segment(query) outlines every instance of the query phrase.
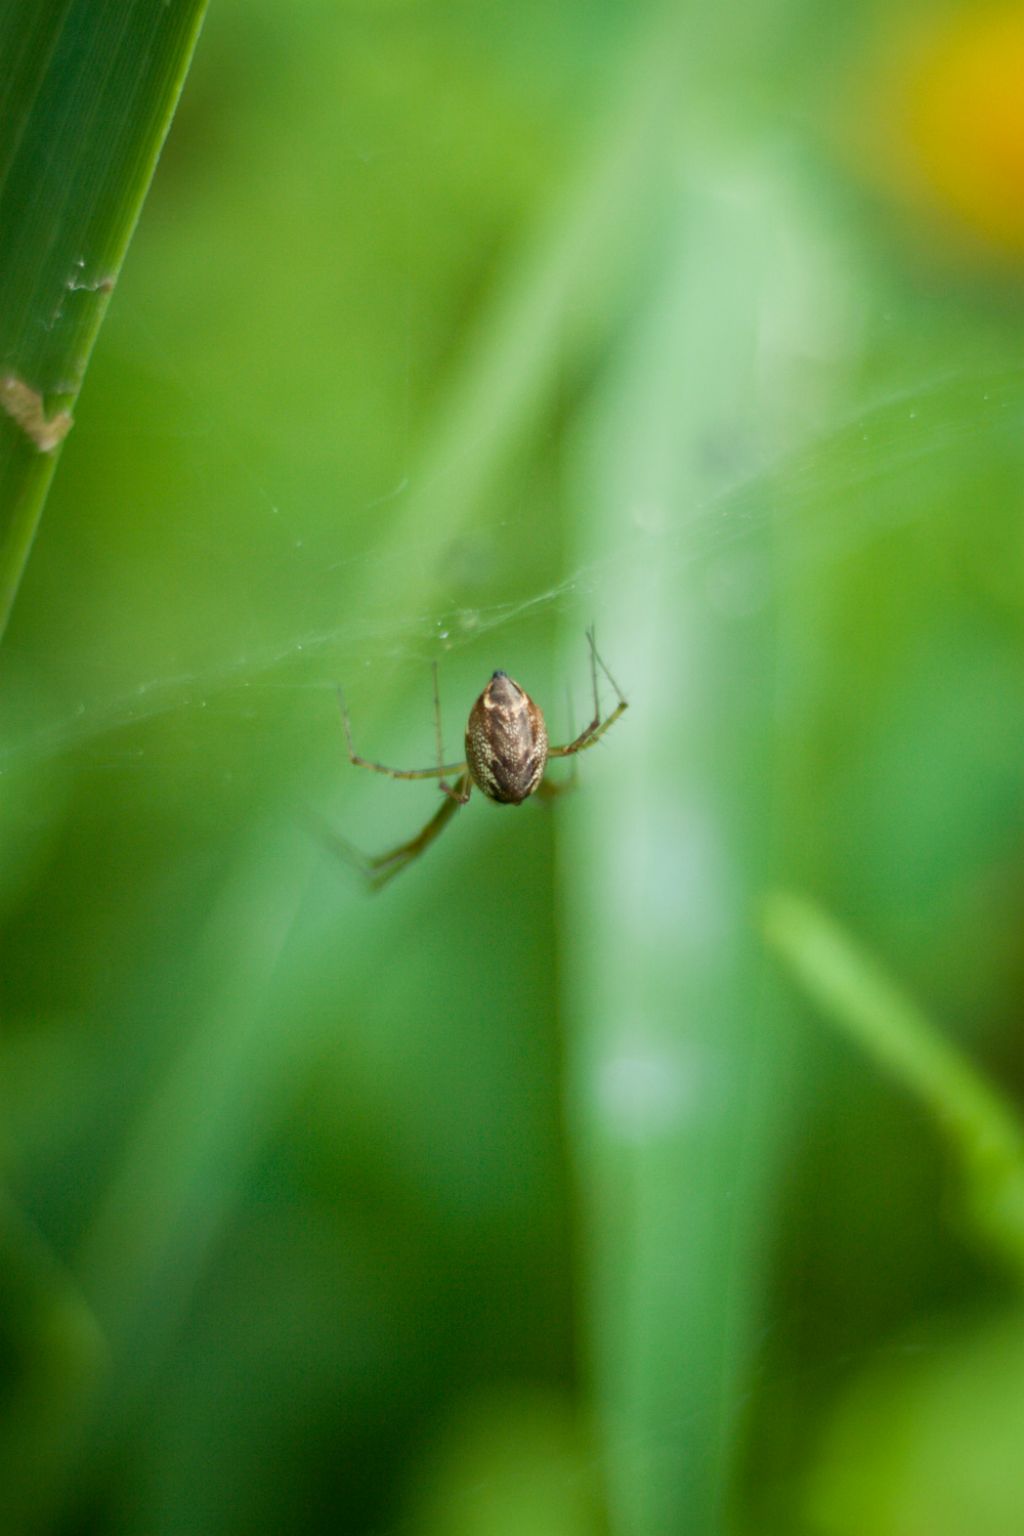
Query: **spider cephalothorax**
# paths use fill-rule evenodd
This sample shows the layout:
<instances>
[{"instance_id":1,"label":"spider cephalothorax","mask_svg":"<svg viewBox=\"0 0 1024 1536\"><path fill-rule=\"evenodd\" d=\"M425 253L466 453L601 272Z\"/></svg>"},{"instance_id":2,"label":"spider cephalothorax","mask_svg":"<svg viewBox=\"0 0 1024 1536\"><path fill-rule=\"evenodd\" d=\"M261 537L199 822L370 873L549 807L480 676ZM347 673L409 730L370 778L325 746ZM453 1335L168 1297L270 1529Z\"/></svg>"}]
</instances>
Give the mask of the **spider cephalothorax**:
<instances>
[{"instance_id":1,"label":"spider cephalothorax","mask_svg":"<svg viewBox=\"0 0 1024 1536\"><path fill-rule=\"evenodd\" d=\"M496 671L471 710L465 737L466 758L473 780L483 793L498 803L518 805L532 794L542 782L548 755L548 736L542 712L521 686L502 671Z\"/></svg>"},{"instance_id":2,"label":"spider cephalothorax","mask_svg":"<svg viewBox=\"0 0 1024 1536\"><path fill-rule=\"evenodd\" d=\"M564 786L550 786L543 780L549 758L573 756L595 744L627 708L627 702L597 653L592 629L587 635L590 651L594 714L589 726L564 746L550 746L542 712L525 690L504 671L495 671L471 710L465 736L466 761L444 765L436 666L434 672L436 766L403 771L365 759L356 753L344 697L338 691L350 762L398 779L437 779L445 801L417 835L381 856L366 858L336 835L331 839L377 889L415 859L436 838L456 810L469 799L473 784L496 803L518 805L539 789L552 794ZM602 721L598 695L598 668L618 695L615 709Z\"/></svg>"}]
</instances>

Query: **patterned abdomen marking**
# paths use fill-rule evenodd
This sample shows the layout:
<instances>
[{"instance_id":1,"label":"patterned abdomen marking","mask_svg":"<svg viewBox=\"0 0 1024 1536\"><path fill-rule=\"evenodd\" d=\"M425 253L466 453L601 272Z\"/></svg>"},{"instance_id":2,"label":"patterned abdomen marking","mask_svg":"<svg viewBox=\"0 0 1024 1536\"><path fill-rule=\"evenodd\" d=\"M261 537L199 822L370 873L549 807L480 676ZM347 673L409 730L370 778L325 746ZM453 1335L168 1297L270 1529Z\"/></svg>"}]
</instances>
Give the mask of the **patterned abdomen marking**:
<instances>
[{"instance_id":1,"label":"patterned abdomen marking","mask_svg":"<svg viewBox=\"0 0 1024 1536\"><path fill-rule=\"evenodd\" d=\"M483 793L496 802L504 804L520 804L538 788L544 774L548 752L548 737L542 712L521 687L502 671L497 671L475 703L469 717L465 741L467 762L474 781Z\"/></svg>"}]
</instances>

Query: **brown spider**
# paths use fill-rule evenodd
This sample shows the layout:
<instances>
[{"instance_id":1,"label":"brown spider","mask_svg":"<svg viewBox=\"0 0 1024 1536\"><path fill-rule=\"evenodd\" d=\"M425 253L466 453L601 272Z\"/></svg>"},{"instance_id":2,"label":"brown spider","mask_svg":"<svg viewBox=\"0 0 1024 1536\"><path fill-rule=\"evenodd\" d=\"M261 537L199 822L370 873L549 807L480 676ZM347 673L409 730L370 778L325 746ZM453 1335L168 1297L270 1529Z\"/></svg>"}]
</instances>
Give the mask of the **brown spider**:
<instances>
[{"instance_id":1,"label":"brown spider","mask_svg":"<svg viewBox=\"0 0 1024 1536\"><path fill-rule=\"evenodd\" d=\"M379 889L414 860L435 840L458 808L469 800L473 784L496 803L518 805L540 789L552 795L565 786L542 785L548 759L573 756L595 744L627 708L627 702L596 650L593 629L586 631L590 652L594 715L589 725L565 746L550 746L542 712L525 690L504 671L495 671L470 712L465 735L465 761L453 764L443 763L437 669L434 665L434 702L437 766L404 771L365 759L355 751L348 712L341 688L338 693L349 758L352 764L398 779L437 779L445 801L416 836L377 857L366 857L337 835L332 839L345 856L363 873L372 887ZM614 689L618 702L611 714L601 721L598 693L598 667Z\"/></svg>"}]
</instances>

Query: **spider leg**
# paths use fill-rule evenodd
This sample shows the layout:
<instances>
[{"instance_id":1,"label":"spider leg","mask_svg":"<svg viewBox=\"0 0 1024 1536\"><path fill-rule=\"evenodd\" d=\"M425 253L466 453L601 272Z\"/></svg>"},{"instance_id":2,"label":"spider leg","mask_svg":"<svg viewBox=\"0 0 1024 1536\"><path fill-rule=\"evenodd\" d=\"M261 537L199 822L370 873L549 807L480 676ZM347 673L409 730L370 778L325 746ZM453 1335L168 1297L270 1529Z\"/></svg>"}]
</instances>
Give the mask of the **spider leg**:
<instances>
[{"instance_id":1,"label":"spider leg","mask_svg":"<svg viewBox=\"0 0 1024 1536\"><path fill-rule=\"evenodd\" d=\"M549 802L561 798L564 794L574 791L578 786L578 766L575 753L570 759L570 767L567 777L557 780L553 780L545 776L535 793L538 800ZM568 722L571 738L575 740L575 729L571 689L566 687L566 718Z\"/></svg>"},{"instance_id":2,"label":"spider leg","mask_svg":"<svg viewBox=\"0 0 1024 1536\"><path fill-rule=\"evenodd\" d=\"M398 779L414 780L435 778L444 780L450 775L456 775L466 772L466 762L443 764L439 755L438 762L434 767L408 770L399 769L366 759L355 751L350 721L342 689L338 685L337 693L349 758L352 764ZM450 786L442 784L443 791L450 795L452 791ZM438 742L440 737L438 715Z\"/></svg>"},{"instance_id":3,"label":"spider leg","mask_svg":"<svg viewBox=\"0 0 1024 1536\"><path fill-rule=\"evenodd\" d=\"M423 853L440 834L461 804L470 798L471 782L468 773L464 773L457 781L451 794L445 798L436 812L414 837L379 856L367 856L357 849L332 828L320 828L331 848L362 874L371 890L379 890Z\"/></svg>"},{"instance_id":4,"label":"spider leg","mask_svg":"<svg viewBox=\"0 0 1024 1536\"><path fill-rule=\"evenodd\" d=\"M561 788L568 789L575 789L578 783L579 767L576 761L576 754L572 754L568 779L562 782ZM575 739L576 733L571 689L567 684L566 688L567 706L567 717L570 733L570 739Z\"/></svg>"},{"instance_id":5,"label":"spider leg","mask_svg":"<svg viewBox=\"0 0 1024 1536\"><path fill-rule=\"evenodd\" d=\"M546 777L541 782L534 794L536 800L550 803L573 791L578 787L577 775L573 772L569 777L555 781Z\"/></svg>"},{"instance_id":6,"label":"spider leg","mask_svg":"<svg viewBox=\"0 0 1024 1536\"><path fill-rule=\"evenodd\" d=\"M462 791L457 784L454 788L447 781L448 772L456 772L465 769L465 764L443 767L444 760L438 678L437 661L433 662L433 677L436 750L440 779L439 789L457 804L464 804L469 798L469 790Z\"/></svg>"},{"instance_id":7,"label":"spider leg","mask_svg":"<svg viewBox=\"0 0 1024 1536\"><path fill-rule=\"evenodd\" d=\"M592 626L586 631L590 652L591 674L594 713L591 721L580 734L564 746L549 747L548 758L571 756L594 745L610 728L628 707L628 702L597 651L594 630ZM601 721L598 691L598 667L616 693L618 701L616 707L605 720Z\"/></svg>"}]
</instances>

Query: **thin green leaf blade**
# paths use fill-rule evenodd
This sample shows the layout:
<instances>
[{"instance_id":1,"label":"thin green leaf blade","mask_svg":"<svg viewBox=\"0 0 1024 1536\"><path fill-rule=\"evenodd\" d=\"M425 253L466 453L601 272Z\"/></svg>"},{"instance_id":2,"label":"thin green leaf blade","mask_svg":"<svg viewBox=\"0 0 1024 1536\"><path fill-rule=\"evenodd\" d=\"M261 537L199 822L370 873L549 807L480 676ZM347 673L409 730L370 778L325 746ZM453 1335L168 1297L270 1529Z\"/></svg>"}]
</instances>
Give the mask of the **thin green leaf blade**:
<instances>
[{"instance_id":1,"label":"thin green leaf blade","mask_svg":"<svg viewBox=\"0 0 1024 1536\"><path fill-rule=\"evenodd\" d=\"M0 146L0 377L4 382L0 428L0 634L5 626L26 563L52 473L50 460L70 425L70 413L175 108L206 7L206 0L51 0L38 7L6 6L0 14L0 55L5 61L0 117L5 129Z\"/></svg>"}]
</instances>

